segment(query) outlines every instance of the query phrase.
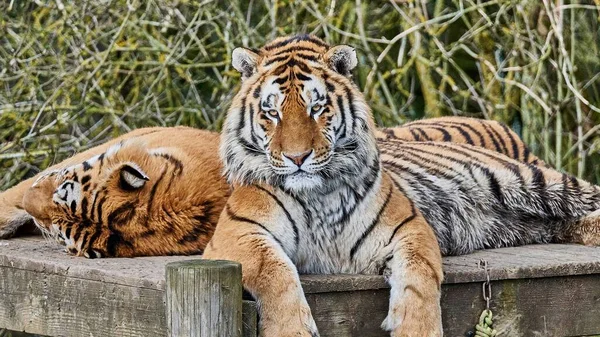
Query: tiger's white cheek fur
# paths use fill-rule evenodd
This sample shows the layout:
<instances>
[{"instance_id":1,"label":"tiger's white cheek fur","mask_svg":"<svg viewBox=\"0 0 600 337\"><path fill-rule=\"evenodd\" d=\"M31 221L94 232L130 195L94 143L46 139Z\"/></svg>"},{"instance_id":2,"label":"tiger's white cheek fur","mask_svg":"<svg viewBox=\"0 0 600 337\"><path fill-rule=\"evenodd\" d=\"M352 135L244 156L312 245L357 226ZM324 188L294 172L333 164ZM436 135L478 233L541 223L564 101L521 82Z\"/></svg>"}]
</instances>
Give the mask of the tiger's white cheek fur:
<instances>
[{"instance_id":1,"label":"tiger's white cheek fur","mask_svg":"<svg viewBox=\"0 0 600 337\"><path fill-rule=\"evenodd\" d=\"M61 184L59 188L55 192L53 195L53 201L60 205L67 205L69 208L74 201L78 206L81 196L81 184L72 180L68 180Z\"/></svg>"}]
</instances>

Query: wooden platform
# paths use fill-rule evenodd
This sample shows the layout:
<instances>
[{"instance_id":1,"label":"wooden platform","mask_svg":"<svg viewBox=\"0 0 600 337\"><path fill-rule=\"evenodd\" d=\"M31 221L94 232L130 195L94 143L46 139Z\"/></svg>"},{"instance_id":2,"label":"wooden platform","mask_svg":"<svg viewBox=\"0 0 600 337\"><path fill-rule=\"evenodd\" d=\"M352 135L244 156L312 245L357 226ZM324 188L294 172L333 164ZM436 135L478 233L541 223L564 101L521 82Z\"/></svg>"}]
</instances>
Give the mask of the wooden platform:
<instances>
[{"instance_id":1,"label":"wooden platform","mask_svg":"<svg viewBox=\"0 0 600 337\"><path fill-rule=\"evenodd\" d=\"M37 237L0 241L0 327L52 336L167 336L165 308L165 265L170 262L187 260L191 257L166 257L123 259L103 259L91 260L67 256L56 243ZM445 278L442 301L445 336L464 336L472 328L485 304L482 298L482 283L487 277L478 266L479 259L488 260L492 285L492 309L495 314L495 323L502 336L575 336L600 335L600 248L571 245L539 245L484 251L461 257L444 258ZM389 289L381 276L336 275L332 276L302 276L304 288L322 337L333 336L355 336L368 337L387 336L378 326L386 315ZM246 329L253 329L252 319Z\"/></svg>"}]
</instances>

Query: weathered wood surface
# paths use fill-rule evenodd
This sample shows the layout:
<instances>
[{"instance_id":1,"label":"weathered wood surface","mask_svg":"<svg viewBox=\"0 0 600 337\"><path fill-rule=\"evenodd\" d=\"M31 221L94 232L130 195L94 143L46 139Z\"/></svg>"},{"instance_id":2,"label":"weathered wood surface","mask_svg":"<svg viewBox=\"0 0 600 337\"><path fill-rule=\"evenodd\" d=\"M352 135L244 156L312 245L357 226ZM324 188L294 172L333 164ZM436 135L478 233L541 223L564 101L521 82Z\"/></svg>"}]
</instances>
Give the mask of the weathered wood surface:
<instances>
[{"instance_id":1,"label":"weathered wood surface","mask_svg":"<svg viewBox=\"0 0 600 337\"><path fill-rule=\"evenodd\" d=\"M0 242L0 327L48 335L73 336L167 336L167 321L165 313L165 265L170 262L188 260L194 257L166 257L123 259L103 259L91 260L66 256L55 243L38 238L26 238ZM445 282L443 289L442 304L446 336L462 336L473 326L485 304L481 292L481 281L485 280L485 273L476 266L480 259L488 260L493 286L492 309L497 316L496 325L509 336L570 336L600 334L600 248L571 245L541 245L484 251L461 257L444 258ZM322 336L386 336L378 327L386 312L389 289L381 276L340 275L330 276L302 276L303 285ZM244 309L244 325L256 324L254 314L246 315L247 310L252 312L256 308L247 303Z\"/></svg>"},{"instance_id":2,"label":"weathered wood surface","mask_svg":"<svg viewBox=\"0 0 600 337\"><path fill-rule=\"evenodd\" d=\"M166 267L166 300L167 332L170 337L188 336L209 337L217 336L222 337L242 337L242 271L240 263L229 261L207 260L197 259L195 260L169 263Z\"/></svg>"}]
</instances>

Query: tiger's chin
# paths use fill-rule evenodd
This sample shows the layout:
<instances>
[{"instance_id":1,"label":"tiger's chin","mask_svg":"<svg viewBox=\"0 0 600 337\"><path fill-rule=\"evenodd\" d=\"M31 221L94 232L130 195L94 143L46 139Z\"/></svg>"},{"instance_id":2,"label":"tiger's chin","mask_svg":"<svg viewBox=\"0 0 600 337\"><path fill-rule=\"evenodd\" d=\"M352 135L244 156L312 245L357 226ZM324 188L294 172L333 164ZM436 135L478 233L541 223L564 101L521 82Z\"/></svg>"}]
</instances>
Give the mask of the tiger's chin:
<instances>
[{"instance_id":1,"label":"tiger's chin","mask_svg":"<svg viewBox=\"0 0 600 337\"><path fill-rule=\"evenodd\" d=\"M308 191L320 188L324 183L323 179L320 175L304 172L296 172L285 177L284 184L284 188L290 191L299 192Z\"/></svg>"}]
</instances>

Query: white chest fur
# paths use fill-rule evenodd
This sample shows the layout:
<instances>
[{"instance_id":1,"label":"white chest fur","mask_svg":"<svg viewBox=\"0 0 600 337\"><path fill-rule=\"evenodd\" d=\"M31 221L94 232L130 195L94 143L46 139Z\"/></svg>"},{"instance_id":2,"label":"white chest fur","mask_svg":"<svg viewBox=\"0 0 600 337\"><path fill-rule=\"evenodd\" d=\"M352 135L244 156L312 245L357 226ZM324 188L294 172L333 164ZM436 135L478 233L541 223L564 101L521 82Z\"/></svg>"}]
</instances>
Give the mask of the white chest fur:
<instances>
[{"instance_id":1,"label":"white chest fur","mask_svg":"<svg viewBox=\"0 0 600 337\"><path fill-rule=\"evenodd\" d=\"M276 193L292 217L297 228L299 238L297 248L284 243L284 249L301 273L305 274L318 273L365 273L369 274L376 273L381 269L386 257L391 253L391 249L384 249L388 237L379 229L373 231L356 247L366 231L373 225L381 204L380 179L363 196L348 187L342 188L325 195L315 195L307 199L294 198L281 192Z\"/></svg>"}]
</instances>

